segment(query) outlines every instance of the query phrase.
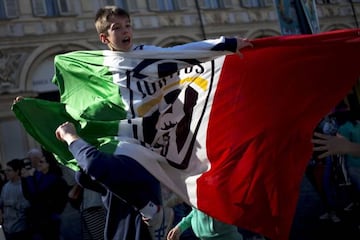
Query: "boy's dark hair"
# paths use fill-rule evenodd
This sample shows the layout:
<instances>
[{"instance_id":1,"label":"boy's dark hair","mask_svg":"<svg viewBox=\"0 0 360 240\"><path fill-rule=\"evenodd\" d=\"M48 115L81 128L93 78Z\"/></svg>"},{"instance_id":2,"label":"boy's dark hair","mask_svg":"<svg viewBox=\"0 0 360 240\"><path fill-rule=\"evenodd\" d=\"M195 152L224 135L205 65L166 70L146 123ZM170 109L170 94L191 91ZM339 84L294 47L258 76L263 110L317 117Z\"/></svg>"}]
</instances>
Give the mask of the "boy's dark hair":
<instances>
[{"instance_id":1,"label":"boy's dark hair","mask_svg":"<svg viewBox=\"0 0 360 240\"><path fill-rule=\"evenodd\" d=\"M101 33L106 33L109 28L110 27L109 18L114 16L121 17L127 17L130 21L130 16L128 12L125 10L116 6L107 6L100 8L97 12L95 18L95 27L99 35Z\"/></svg>"},{"instance_id":2,"label":"boy's dark hair","mask_svg":"<svg viewBox=\"0 0 360 240\"><path fill-rule=\"evenodd\" d=\"M23 161L19 159L13 159L9 161L5 164L10 167L15 171L19 171L17 170L21 171L21 170L23 166ZM20 174L20 172L18 173Z\"/></svg>"},{"instance_id":3,"label":"boy's dark hair","mask_svg":"<svg viewBox=\"0 0 360 240\"><path fill-rule=\"evenodd\" d=\"M56 159L54 155L50 152L46 150L42 147L41 146L41 150L46 161L49 165L49 172L51 172L59 176L63 176L63 173L58 161Z\"/></svg>"}]
</instances>

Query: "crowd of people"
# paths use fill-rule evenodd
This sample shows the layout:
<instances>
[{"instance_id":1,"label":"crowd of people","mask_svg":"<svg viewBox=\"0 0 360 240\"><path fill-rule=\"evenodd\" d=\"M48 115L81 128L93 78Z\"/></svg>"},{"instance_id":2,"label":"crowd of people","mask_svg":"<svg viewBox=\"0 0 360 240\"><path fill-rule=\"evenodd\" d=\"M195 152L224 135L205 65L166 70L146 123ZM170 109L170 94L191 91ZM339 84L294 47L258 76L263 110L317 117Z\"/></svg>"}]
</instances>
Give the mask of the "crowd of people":
<instances>
[{"instance_id":1,"label":"crowd of people","mask_svg":"<svg viewBox=\"0 0 360 240\"><path fill-rule=\"evenodd\" d=\"M70 237L77 240L79 235L82 240L99 240L104 239L105 209L101 197L101 193L92 191L87 189L80 189L76 201L74 201L73 190L77 187L75 173L71 170L59 164L51 153L43 149L34 148L29 151L27 156L22 159L13 159L7 162L5 167L2 172L1 179L2 184L0 198L0 219L3 231L7 240L63 240L68 239L62 228L64 219L70 221L63 214L68 204L78 215L80 219L80 224L75 226L81 228L80 234Z\"/></svg>"},{"instance_id":2,"label":"crowd of people","mask_svg":"<svg viewBox=\"0 0 360 240\"><path fill-rule=\"evenodd\" d=\"M340 104L346 108L337 109L322 119L314 133L314 137L312 141L314 145L314 151L306 175L310 180L319 194L324 212L319 218L321 220L329 220L334 223L339 223L343 220L338 216L345 212L355 211L355 213L359 210L360 196L360 121L359 115L356 111L350 110L343 102ZM360 218L357 223L360 231Z\"/></svg>"},{"instance_id":3,"label":"crowd of people","mask_svg":"<svg viewBox=\"0 0 360 240\"><path fill-rule=\"evenodd\" d=\"M190 206L184 211L177 212L175 207L164 204L159 181L134 159L124 155L115 155L102 152L79 137L73 123L67 122L60 125L54 133L59 140L66 143L81 169L79 172L74 173L75 184L69 185L63 177L63 171L52 154L46 151L31 150L26 159L31 162L15 159L8 162L5 169L6 177L6 182L2 189L0 203L4 230L8 240L26 239L39 240L52 240L61 239L61 215L67 203L71 202L81 213L82 219L83 239L149 240L196 239L243 239L242 230L237 227L223 223ZM359 146L360 142L360 129L357 121L341 126L329 135L325 132L315 133L313 141L316 145L313 151L321 151L317 158L327 157L342 154L346 157L344 163L355 163L347 166L350 181L356 189L360 191L360 165L356 159L360 154ZM137 50L146 51L147 46L137 47L133 45L133 35L129 14L122 9L112 6L100 8L96 15L95 24L101 42L107 45L110 50L127 52ZM239 52L242 48L251 46L251 42L241 38L222 38L203 41L192 44L184 44L178 49L184 49L194 47L217 52L215 55ZM325 192L325 198L329 211L333 211L334 206L328 197L330 190ZM176 207L184 207L185 203L179 202ZM266 239L255 234L253 239ZM329 158L327 162L332 164L334 160ZM359 202L354 196L354 204ZM336 135L338 131L343 137ZM18 97L15 102L22 100ZM189 233L188 228L194 230ZM153 50L153 46L148 47Z\"/></svg>"},{"instance_id":4,"label":"crowd of people","mask_svg":"<svg viewBox=\"0 0 360 240\"><path fill-rule=\"evenodd\" d=\"M7 162L4 170L6 183L2 187L0 198L0 207L2 215L2 224L6 239L10 240L15 239L60 239L60 233L61 215L67 202L67 198L68 186L62 175L62 171L57 161L51 153L40 149L32 149L24 159L13 159Z\"/></svg>"}]
</instances>

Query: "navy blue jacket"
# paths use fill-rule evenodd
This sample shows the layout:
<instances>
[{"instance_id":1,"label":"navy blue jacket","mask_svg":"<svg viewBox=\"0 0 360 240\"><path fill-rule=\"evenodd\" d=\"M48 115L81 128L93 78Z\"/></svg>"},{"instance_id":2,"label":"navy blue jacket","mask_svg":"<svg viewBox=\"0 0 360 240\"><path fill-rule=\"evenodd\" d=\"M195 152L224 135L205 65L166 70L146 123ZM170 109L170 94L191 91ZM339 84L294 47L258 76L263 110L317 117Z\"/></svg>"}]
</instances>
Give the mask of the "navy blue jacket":
<instances>
[{"instance_id":1,"label":"navy blue jacket","mask_svg":"<svg viewBox=\"0 0 360 240\"><path fill-rule=\"evenodd\" d=\"M149 200L160 204L160 186L158 181L145 169L133 159L126 156L109 154L101 152L91 145L80 139L71 144L69 148L77 162L84 172L77 174L77 181L84 187L100 192L104 195L104 204L107 209L107 216L105 230L105 239L110 240L146 240L151 239L147 227L143 221L141 215L136 209L141 209Z\"/></svg>"}]
</instances>

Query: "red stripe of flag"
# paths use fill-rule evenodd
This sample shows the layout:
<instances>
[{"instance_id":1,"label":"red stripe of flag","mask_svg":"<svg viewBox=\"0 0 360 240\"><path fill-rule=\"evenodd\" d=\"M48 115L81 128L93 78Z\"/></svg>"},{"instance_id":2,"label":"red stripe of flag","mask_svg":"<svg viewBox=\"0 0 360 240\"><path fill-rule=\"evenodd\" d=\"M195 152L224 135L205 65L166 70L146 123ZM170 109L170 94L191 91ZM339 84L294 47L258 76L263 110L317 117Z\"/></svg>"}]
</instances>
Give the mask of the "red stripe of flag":
<instances>
[{"instance_id":1,"label":"red stripe of flag","mask_svg":"<svg viewBox=\"0 0 360 240\"><path fill-rule=\"evenodd\" d=\"M254 49L243 51L244 58L240 59L237 55L228 56L224 64L211 112L208 129L207 146L209 159L212 165L211 170L203 174L197 181L198 193L198 207L218 219L262 234L276 240L288 239L299 194L300 186L304 171L312 153L311 136L317 122L345 97L360 75L360 43L359 30L345 30L312 35L285 36L254 40Z\"/></svg>"}]
</instances>

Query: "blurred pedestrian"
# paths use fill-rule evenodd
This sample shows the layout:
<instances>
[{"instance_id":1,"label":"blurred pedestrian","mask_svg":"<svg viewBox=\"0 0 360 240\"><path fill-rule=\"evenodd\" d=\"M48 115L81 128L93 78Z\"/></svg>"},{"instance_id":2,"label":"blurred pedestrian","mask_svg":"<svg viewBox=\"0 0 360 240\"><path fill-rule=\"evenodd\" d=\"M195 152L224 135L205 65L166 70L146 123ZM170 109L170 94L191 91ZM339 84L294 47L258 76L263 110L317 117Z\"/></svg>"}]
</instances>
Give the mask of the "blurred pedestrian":
<instances>
[{"instance_id":1,"label":"blurred pedestrian","mask_svg":"<svg viewBox=\"0 0 360 240\"><path fill-rule=\"evenodd\" d=\"M6 163L5 173L8 180L6 184L3 186L0 197L0 212L2 217L0 219L7 240L26 240L30 239L27 222L28 223L26 214L30 204L25 198L22 190L21 179L21 170L23 166L23 160L17 159L13 159Z\"/></svg>"},{"instance_id":2,"label":"blurred pedestrian","mask_svg":"<svg viewBox=\"0 0 360 240\"><path fill-rule=\"evenodd\" d=\"M62 176L62 171L53 155L45 150L42 150L42 155L37 157L39 157L36 170L31 169L24 173L22 180L22 183L24 195L29 201L31 205L29 209L29 216L30 228L32 236L31 240L60 240L60 234L61 214L65 207L68 200L67 194L68 192L68 187Z\"/></svg>"},{"instance_id":3,"label":"blurred pedestrian","mask_svg":"<svg viewBox=\"0 0 360 240\"><path fill-rule=\"evenodd\" d=\"M2 188L7 181L6 175L2 165L0 162L0 190L1 192Z\"/></svg>"}]
</instances>

